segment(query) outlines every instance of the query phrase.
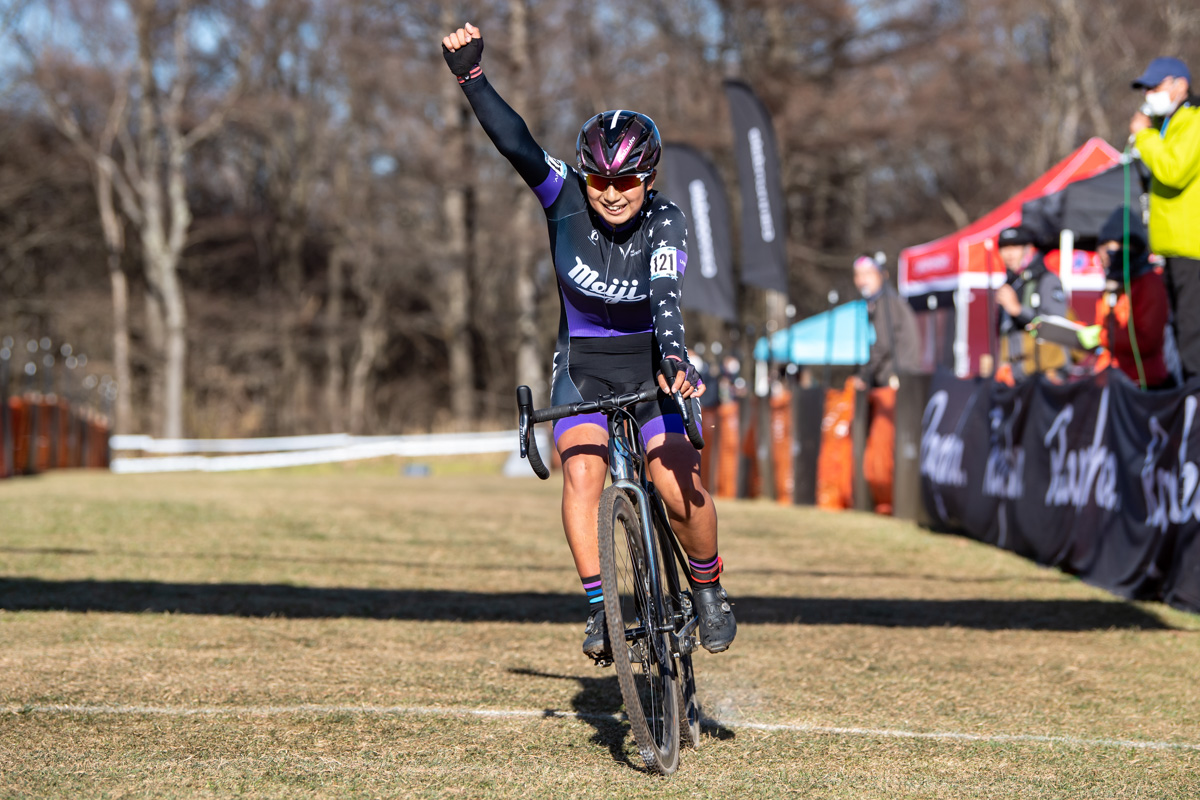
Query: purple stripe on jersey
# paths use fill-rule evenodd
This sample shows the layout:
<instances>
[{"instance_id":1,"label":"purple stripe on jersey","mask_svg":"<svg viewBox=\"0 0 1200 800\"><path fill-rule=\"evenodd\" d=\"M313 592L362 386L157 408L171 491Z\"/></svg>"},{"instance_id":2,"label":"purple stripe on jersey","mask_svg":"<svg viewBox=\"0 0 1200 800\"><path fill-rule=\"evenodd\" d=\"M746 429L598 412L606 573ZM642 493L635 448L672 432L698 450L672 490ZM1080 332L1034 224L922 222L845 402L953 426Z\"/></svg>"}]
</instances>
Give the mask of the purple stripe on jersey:
<instances>
[{"instance_id":1,"label":"purple stripe on jersey","mask_svg":"<svg viewBox=\"0 0 1200 800\"><path fill-rule=\"evenodd\" d=\"M574 306L564 291L562 294L564 310L566 314L569 336L576 337L611 337L650 332L654 329L651 323L638 330L628 330L606 327L602 324L594 321Z\"/></svg>"},{"instance_id":2,"label":"purple stripe on jersey","mask_svg":"<svg viewBox=\"0 0 1200 800\"><path fill-rule=\"evenodd\" d=\"M687 261L687 254L685 251L679 250L676 256L676 264L678 273L681 279L686 269Z\"/></svg>"},{"instance_id":3,"label":"purple stripe on jersey","mask_svg":"<svg viewBox=\"0 0 1200 800\"><path fill-rule=\"evenodd\" d=\"M563 291L563 304L566 315L569 335L575 337L586 337L609 336L613 335L609 329L591 321L571 303Z\"/></svg>"},{"instance_id":4,"label":"purple stripe on jersey","mask_svg":"<svg viewBox=\"0 0 1200 800\"><path fill-rule=\"evenodd\" d=\"M539 186L532 188L543 208L548 208L558 197L564 184L564 178L552 167L546 179Z\"/></svg>"}]
</instances>

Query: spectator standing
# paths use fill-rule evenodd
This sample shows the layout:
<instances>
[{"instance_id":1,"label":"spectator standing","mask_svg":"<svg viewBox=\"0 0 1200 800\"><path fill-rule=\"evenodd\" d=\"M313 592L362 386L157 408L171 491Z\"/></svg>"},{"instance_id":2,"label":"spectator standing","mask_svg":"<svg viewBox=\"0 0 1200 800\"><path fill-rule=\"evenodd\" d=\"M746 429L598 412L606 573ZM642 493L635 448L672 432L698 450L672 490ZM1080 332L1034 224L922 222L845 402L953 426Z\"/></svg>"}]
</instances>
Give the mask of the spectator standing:
<instances>
[{"instance_id":1,"label":"spectator standing","mask_svg":"<svg viewBox=\"0 0 1200 800\"><path fill-rule=\"evenodd\" d=\"M1080 330L1079 339L1085 349L1094 349L1100 354L1094 366L1099 371L1110 366L1120 369L1134 382L1145 381L1145 387L1151 389L1171 388L1175 382L1166 365L1164 350L1169 313L1167 292L1163 279L1150 263L1145 231L1139 219L1124 206L1115 210L1100 231L1100 244L1097 251L1106 275L1105 291L1096 303L1096 324ZM1125 275L1126 256L1128 260L1129 288L1126 292ZM1124 251L1127 225L1128 251Z\"/></svg>"},{"instance_id":2,"label":"spectator standing","mask_svg":"<svg viewBox=\"0 0 1200 800\"><path fill-rule=\"evenodd\" d=\"M1165 278L1184 380L1200 374L1200 107L1200 103L1190 90L1190 71L1181 59L1165 57L1152 60L1144 73L1132 82L1132 88L1145 93L1145 105L1131 118L1130 131L1134 145L1151 174L1149 218L1149 246L1151 251L1166 258Z\"/></svg>"},{"instance_id":3,"label":"spectator standing","mask_svg":"<svg viewBox=\"0 0 1200 800\"><path fill-rule=\"evenodd\" d=\"M1034 246L1036 238L1032 230L1024 225L1001 230L997 242L999 255L1007 270L1006 283L997 289L995 298L999 308L998 328L1002 338L1000 375L1010 370L1013 380L1021 380L1035 373L1061 366L1066 363L1066 354L1060 345L1038 345L1026 332L1027 326L1038 316L1066 316L1067 304L1060 279L1046 267L1042 255Z\"/></svg>"},{"instance_id":4,"label":"spectator standing","mask_svg":"<svg viewBox=\"0 0 1200 800\"><path fill-rule=\"evenodd\" d=\"M889 386L896 389L899 382L898 373L917 370L920 364L920 348L916 320L913 310L888 281L886 269L879 258L863 254L854 260L854 283L867 303L869 321L875 331L875 340L870 349L869 360L859 371L855 378L855 386L860 390Z\"/></svg>"}]
</instances>

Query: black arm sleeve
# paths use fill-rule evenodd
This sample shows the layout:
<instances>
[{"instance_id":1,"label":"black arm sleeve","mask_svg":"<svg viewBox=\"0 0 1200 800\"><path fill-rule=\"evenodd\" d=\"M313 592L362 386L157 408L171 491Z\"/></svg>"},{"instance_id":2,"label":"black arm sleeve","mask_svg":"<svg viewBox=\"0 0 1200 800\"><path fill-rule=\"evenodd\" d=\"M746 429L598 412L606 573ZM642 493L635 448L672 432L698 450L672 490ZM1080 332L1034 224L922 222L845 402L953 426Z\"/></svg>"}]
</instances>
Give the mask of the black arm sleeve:
<instances>
[{"instance_id":1,"label":"black arm sleeve","mask_svg":"<svg viewBox=\"0 0 1200 800\"><path fill-rule=\"evenodd\" d=\"M546 180L551 168L546 159L546 155L533 137L523 119L500 96L490 84L484 74L463 84L463 89L479 122L500 153L512 164L522 178L531 188L539 186Z\"/></svg>"}]
</instances>

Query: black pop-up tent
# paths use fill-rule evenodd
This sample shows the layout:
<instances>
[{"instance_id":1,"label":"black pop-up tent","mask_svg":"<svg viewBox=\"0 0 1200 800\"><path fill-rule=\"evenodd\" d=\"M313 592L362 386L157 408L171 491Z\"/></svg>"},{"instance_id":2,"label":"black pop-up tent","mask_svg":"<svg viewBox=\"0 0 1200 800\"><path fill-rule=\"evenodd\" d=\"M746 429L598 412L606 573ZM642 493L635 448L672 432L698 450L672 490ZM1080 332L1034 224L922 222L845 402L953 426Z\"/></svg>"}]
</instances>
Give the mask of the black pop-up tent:
<instances>
[{"instance_id":1,"label":"black pop-up tent","mask_svg":"<svg viewBox=\"0 0 1200 800\"><path fill-rule=\"evenodd\" d=\"M1098 243L1096 239L1101 227L1115 209L1126 204L1126 188L1128 184L1129 204L1134 209L1140 208L1139 199L1145 192L1149 177L1148 170L1139 159L1126 164L1119 163L1089 178L1071 183L1059 191L1031 199L1022 205L1022 224L1034 228L1041 244L1050 247L1058 245L1062 231L1069 230L1075 234L1074 247L1083 250L1094 250Z\"/></svg>"}]
</instances>

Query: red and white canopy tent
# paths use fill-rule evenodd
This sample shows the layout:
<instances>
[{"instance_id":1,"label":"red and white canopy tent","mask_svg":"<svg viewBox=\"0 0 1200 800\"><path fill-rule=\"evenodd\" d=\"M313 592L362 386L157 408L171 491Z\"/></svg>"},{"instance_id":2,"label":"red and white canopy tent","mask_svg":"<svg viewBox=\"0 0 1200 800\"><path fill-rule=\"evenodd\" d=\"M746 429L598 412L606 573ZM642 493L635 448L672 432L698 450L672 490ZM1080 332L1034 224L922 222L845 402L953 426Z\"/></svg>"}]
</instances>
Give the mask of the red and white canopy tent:
<instances>
[{"instance_id":1,"label":"red and white canopy tent","mask_svg":"<svg viewBox=\"0 0 1200 800\"><path fill-rule=\"evenodd\" d=\"M1023 202L1059 191L1070 183L1090 177L1119 163L1121 154L1101 138L1092 138L1010 199L972 224L943 238L902 250L898 260L898 290L919 312L945 306L946 295L953 296L953 360L956 374L963 377L979 373L979 357L989 353L989 316L988 287L997 288L1005 281L1005 270L995 250L995 238L1001 230L1020 223ZM1103 288L1104 274L1093 254L1074 251L1071 231L1062 231L1059 250L1046 254L1047 267L1059 274L1077 320L1091 323L1096 297ZM937 364L938 338L947 338L952 333L929 317L924 327L926 360ZM1073 266L1064 272L1058 268L1063 260Z\"/></svg>"}]
</instances>

